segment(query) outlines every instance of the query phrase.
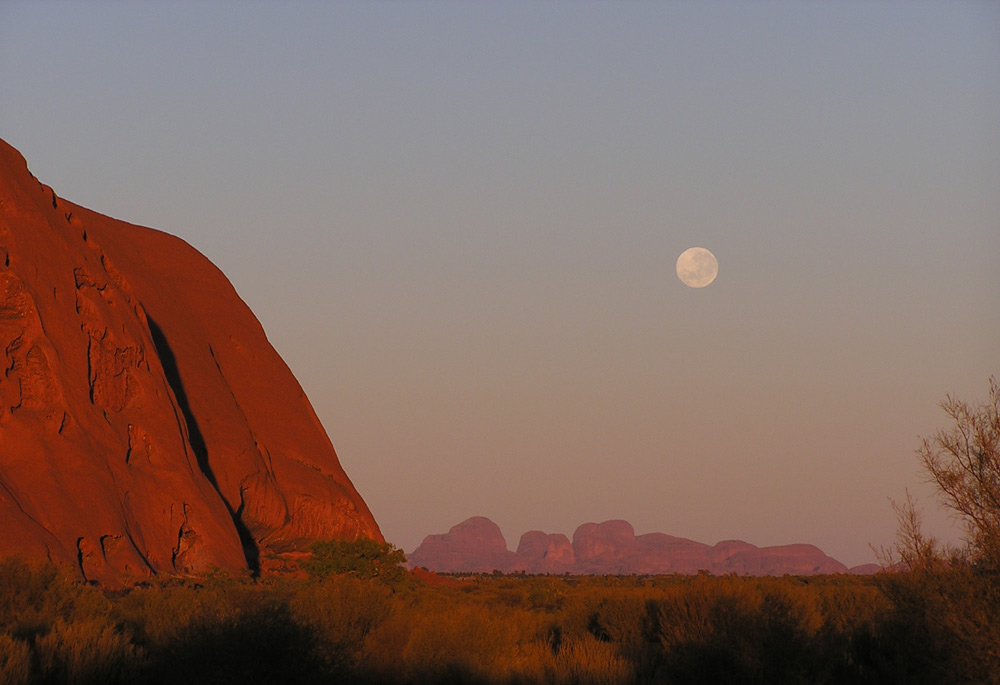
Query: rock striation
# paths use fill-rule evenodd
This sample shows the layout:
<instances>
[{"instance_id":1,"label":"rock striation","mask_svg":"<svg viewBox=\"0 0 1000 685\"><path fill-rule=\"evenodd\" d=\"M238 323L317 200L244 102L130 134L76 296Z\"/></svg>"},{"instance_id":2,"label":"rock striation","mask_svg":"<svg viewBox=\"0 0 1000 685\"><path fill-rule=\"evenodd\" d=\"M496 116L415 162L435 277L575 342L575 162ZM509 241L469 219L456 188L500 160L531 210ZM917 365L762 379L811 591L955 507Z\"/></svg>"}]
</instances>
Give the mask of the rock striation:
<instances>
[{"instance_id":1,"label":"rock striation","mask_svg":"<svg viewBox=\"0 0 1000 685\"><path fill-rule=\"evenodd\" d=\"M0 440L0 554L12 552L75 564L84 578L108 584L164 572L195 572L213 565L229 569L256 568L262 553L294 550L317 538L383 538L373 517L342 468L331 443L297 381L266 338L263 329L220 270L184 241L162 232L117 221L64 200L32 176L21 154L0 140Z\"/></svg>"},{"instance_id":2,"label":"rock striation","mask_svg":"<svg viewBox=\"0 0 1000 685\"><path fill-rule=\"evenodd\" d=\"M631 524L622 520L582 524L575 532L571 543L565 535L531 531L522 535L516 552L510 552L498 526L487 518L473 517L453 527L448 533L428 536L407 558L410 565L438 572L510 572L611 575L695 574L704 570L714 574L765 575L801 575L847 573L873 573L881 567L870 565L849 569L813 545L797 544L759 548L743 541L731 540L710 545L661 533L636 535Z\"/></svg>"}]
</instances>

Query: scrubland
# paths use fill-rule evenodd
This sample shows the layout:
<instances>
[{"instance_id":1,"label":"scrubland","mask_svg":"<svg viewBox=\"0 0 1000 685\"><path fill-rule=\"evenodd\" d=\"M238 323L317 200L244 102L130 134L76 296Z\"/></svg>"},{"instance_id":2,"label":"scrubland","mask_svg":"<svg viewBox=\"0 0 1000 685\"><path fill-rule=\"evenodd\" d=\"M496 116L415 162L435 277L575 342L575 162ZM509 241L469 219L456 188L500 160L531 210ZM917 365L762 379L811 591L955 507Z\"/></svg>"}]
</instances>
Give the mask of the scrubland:
<instances>
[{"instance_id":1,"label":"scrubland","mask_svg":"<svg viewBox=\"0 0 1000 685\"><path fill-rule=\"evenodd\" d=\"M895 683L998 682L1000 589L996 576L958 565L871 576L753 578L730 576L585 577L484 575L433 579L411 575L365 578L351 572L277 576L255 580L214 573L194 578L166 578L114 592L78 582L66 569L10 558L0 561L0 683L525 683Z\"/></svg>"}]
</instances>

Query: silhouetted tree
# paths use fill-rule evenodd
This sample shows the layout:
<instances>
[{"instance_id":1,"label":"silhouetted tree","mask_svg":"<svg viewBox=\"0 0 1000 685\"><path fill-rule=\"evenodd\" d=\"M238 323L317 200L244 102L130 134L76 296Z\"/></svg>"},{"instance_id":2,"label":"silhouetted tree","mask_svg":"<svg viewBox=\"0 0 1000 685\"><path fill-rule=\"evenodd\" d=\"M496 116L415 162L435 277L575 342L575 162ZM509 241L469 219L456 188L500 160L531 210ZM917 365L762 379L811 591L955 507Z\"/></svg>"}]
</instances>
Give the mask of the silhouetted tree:
<instances>
[{"instance_id":1,"label":"silhouetted tree","mask_svg":"<svg viewBox=\"0 0 1000 685\"><path fill-rule=\"evenodd\" d=\"M989 399L980 405L971 405L949 395L941 405L955 424L923 440L918 452L919 459L939 489L942 499L947 506L957 512L967 527L970 559L975 565L995 572L1000 571L1000 388L994 376L989 382Z\"/></svg>"},{"instance_id":2,"label":"silhouetted tree","mask_svg":"<svg viewBox=\"0 0 1000 685\"><path fill-rule=\"evenodd\" d=\"M895 606L894 616L887 626L887 642L899 649L893 660L914 670L903 676L907 681L1000 683L1000 559L1000 387L994 377L989 380L989 400L974 406L948 395L941 405L954 424L923 440L916 454L935 485L944 504L958 514L968 530L966 549L945 550L921 531L919 514L909 494L904 505L894 505L900 522L896 554L908 571L884 575L880 585Z\"/></svg>"}]
</instances>

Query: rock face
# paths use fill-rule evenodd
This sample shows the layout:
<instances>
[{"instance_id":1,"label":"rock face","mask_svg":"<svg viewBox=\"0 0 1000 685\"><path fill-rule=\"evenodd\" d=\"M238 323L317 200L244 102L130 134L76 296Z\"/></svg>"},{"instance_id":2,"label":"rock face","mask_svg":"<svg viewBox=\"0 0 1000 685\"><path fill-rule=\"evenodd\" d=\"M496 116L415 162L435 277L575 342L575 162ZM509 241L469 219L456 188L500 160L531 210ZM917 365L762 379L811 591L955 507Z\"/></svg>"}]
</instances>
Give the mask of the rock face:
<instances>
[{"instance_id":1,"label":"rock face","mask_svg":"<svg viewBox=\"0 0 1000 685\"><path fill-rule=\"evenodd\" d=\"M342 468L327 435L294 377L268 342L262 328L222 273L202 255L175 236L111 219L61 199L31 175L21 154L0 140L0 440L0 554L13 552L76 564L85 579L110 583L160 572L199 571L211 565L234 569L255 567L261 552L292 550L318 538L383 538L374 519Z\"/></svg>"},{"instance_id":2,"label":"rock face","mask_svg":"<svg viewBox=\"0 0 1000 685\"><path fill-rule=\"evenodd\" d=\"M548 573L559 574L573 571L576 562L575 552L568 538L562 534L549 534L539 531L531 531L522 535L515 555L523 560L527 570L536 573Z\"/></svg>"},{"instance_id":3,"label":"rock face","mask_svg":"<svg viewBox=\"0 0 1000 685\"><path fill-rule=\"evenodd\" d=\"M460 568L469 572L490 572L496 569L517 569L516 555L509 551L501 531L495 523L484 517L473 517L454 526L445 534L427 536L419 548L407 557L412 566L436 570L448 568Z\"/></svg>"},{"instance_id":4,"label":"rock face","mask_svg":"<svg viewBox=\"0 0 1000 685\"><path fill-rule=\"evenodd\" d=\"M440 572L507 572L593 574L597 575L694 573L705 571L716 574L765 575L800 575L846 573L849 569L814 546L799 544L759 548L743 541L723 541L713 546L660 533L652 533L636 536L630 523L620 520L584 524L577 528L571 544L565 535L531 531L521 537L516 553L509 552L499 529L490 519L474 517L454 527L446 534L428 536L408 558L409 564ZM880 569L873 564L849 570L856 573L872 573Z\"/></svg>"}]
</instances>

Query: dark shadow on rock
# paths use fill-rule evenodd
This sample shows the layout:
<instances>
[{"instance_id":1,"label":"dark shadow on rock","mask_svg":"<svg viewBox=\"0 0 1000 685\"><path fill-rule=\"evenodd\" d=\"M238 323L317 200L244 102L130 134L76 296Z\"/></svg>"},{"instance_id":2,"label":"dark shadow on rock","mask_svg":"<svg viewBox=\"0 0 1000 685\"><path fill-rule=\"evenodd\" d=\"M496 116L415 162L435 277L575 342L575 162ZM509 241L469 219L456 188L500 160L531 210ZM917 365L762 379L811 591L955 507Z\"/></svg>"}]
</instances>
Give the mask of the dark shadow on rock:
<instances>
[{"instance_id":1,"label":"dark shadow on rock","mask_svg":"<svg viewBox=\"0 0 1000 685\"><path fill-rule=\"evenodd\" d=\"M258 576L260 572L260 554L259 547L240 515L230 504L222 494L210 464L207 446L187 397L175 357L163 331L147 313L147 319L151 336L167 380L175 396L187 428L189 441L200 470L212 485L222 500L231 516L240 538L248 567L254 576Z\"/></svg>"}]
</instances>

